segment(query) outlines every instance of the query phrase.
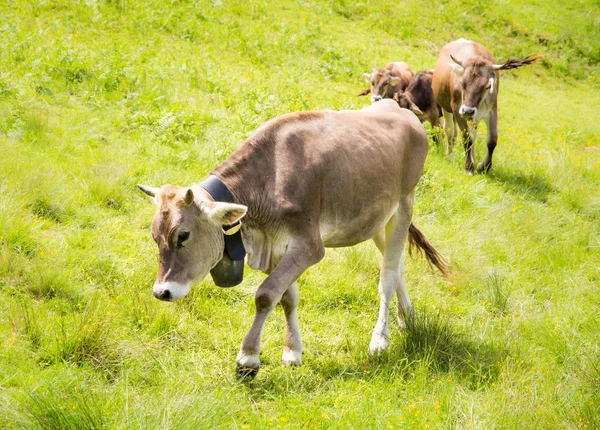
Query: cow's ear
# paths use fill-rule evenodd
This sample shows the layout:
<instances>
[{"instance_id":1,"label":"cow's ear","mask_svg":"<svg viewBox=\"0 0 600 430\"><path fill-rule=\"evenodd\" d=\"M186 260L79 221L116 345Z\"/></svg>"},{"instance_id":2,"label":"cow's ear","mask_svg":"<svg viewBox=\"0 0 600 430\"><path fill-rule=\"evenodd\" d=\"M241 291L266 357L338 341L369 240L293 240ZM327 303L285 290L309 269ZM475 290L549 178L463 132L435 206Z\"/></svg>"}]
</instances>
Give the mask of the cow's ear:
<instances>
[{"instance_id":1,"label":"cow's ear","mask_svg":"<svg viewBox=\"0 0 600 430\"><path fill-rule=\"evenodd\" d=\"M146 194L152 197L152 201L156 204L158 204L157 197L159 194L159 189L154 187L146 186L147 185L137 184L138 188Z\"/></svg>"},{"instance_id":2,"label":"cow's ear","mask_svg":"<svg viewBox=\"0 0 600 430\"><path fill-rule=\"evenodd\" d=\"M208 216L210 221L218 225L228 225L234 223L242 218L247 212L247 206L229 203L219 202L212 202L206 205L204 209Z\"/></svg>"},{"instance_id":3,"label":"cow's ear","mask_svg":"<svg viewBox=\"0 0 600 430\"><path fill-rule=\"evenodd\" d=\"M367 73L363 73L362 77L368 81L370 82L371 76L371 74Z\"/></svg>"},{"instance_id":4,"label":"cow's ear","mask_svg":"<svg viewBox=\"0 0 600 430\"><path fill-rule=\"evenodd\" d=\"M413 112L418 115L423 115L423 113L418 106L411 101L409 99L409 109Z\"/></svg>"},{"instance_id":5,"label":"cow's ear","mask_svg":"<svg viewBox=\"0 0 600 430\"><path fill-rule=\"evenodd\" d=\"M398 85L396 84L400 83L400 77L398 77L392 76L390 79L390 84L393 85Z\"/></svg>"},{"instance_id":6,"label":"cow's ear","mask_svg":"<svg viewBox=\"0 0 600 430\"><path fill-rule=\"evenodd\" d=\"M451 68L454 73L458 76L462 76L464 72L464 68L458 64L453 62L448 62L448 64Z\"/></svg>"}]
</instances>

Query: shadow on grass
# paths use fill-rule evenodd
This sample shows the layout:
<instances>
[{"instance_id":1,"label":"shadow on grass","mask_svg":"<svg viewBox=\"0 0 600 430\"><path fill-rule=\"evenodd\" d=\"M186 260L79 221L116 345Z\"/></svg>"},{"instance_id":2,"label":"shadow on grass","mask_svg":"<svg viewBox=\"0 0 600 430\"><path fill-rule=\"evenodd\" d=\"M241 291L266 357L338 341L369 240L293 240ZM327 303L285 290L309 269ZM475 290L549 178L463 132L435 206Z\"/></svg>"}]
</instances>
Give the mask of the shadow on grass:
<instances>
[{"instance_id":1,"label":"shadow on grass","mask_svg":"<svg viewBox=\"0 0 600 430\"><path fill-rule=\"evenodd\" d=\"M346 381L355 380L361 383L373 381L383 381L387 384L397 381L409 381L424 373L427 378L456 380L472 389L478 389L486 385L497 381L509 351L499 343L495 345L471 340L451 327L441 314L429 314L425 312L417 311L405 319L406 327L399 336L392 341L388 350L380 355L374 356L359 352L350 352L354 357L350 363L346 360L326 359L312 364L308 370L304 368L308 363L300 368L292 369L284 375L280 373L261 377L249 385L255 389L254 395L267 397L284 393L290 386L309 392L327 389L336 380Z\"/></svg>"},{"instance_id":2,"label":"shadow on grass","mask_svg":"<svg viewBox=\"0 0 600 430\"><path fill-rule=\"evenodd\" d=\"M418 367L425 368L430 372L438 374L451 373L475 389L483 385L496 381L501 371L504 359L507 355L506 349L501 346L477 342L454 330L440 314L431 314L418 311L405 317L406 327L399 342L396 346L392 343L389 351L379 356L370 357L368 364L372 369L372 374L394 377L404 379L413 375Z\"/></svg>"},{"instance_id":3,"label":"shadow on grass","mask_svg":"<svg viewBox=\"0 0 600 430\"><path fill-rule=\"evenodd\" d=\"M549 194L556 191L547 181L547 179L536 174L526 174L516 171L508 171L502 168L495 167L486 175L493 181L502 185L509 191L532 200L547 203Z\"/></svg>"}]
</instances>

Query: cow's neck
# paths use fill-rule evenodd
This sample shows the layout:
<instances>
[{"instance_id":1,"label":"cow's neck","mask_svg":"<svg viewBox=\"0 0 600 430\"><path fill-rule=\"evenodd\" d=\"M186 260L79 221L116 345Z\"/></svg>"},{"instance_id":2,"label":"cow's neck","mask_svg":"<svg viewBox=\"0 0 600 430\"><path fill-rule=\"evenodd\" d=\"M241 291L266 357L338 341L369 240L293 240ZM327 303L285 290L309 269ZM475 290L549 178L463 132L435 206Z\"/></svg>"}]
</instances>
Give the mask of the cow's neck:
<instances>
[{"instance_id":1,"label":"cow's neck","mask_svg":"<svg viewBox=\"0 0 600 430\"><path fill-rule=\"evenodd\" d=\"M276 218L273 213L274 203L274 184L275 176L273 154L274 154L272 141L261 141L258 146L248 140L224 162L211 173L216 176L226 185L232 197L233 203L245 205L249 208L244 220L242 230L242 239L248 255L247 264L254 269L269 273L278 262L285 249L285 239L278 230Z\"/></svg>"},{"instance_id":2,"label":"cow's neck","mask_svg":"<svg viewBox=\"0 0 600 430\"><path fill-rule=\"evenodd\" d=\"M249 139L224 162L218 167L213 170L212 174L218 177L227 187L234 203L248 206L248 212L246 217L246 224L250 225L257 224L261 225L268 224L272 217L271 210L273 205L269 203L272 196L275 174L273 168L274 164L271 159L273 155L272 146L267 142L261 142L260 146L251 144Z\"/></svg>"}]
</instances>

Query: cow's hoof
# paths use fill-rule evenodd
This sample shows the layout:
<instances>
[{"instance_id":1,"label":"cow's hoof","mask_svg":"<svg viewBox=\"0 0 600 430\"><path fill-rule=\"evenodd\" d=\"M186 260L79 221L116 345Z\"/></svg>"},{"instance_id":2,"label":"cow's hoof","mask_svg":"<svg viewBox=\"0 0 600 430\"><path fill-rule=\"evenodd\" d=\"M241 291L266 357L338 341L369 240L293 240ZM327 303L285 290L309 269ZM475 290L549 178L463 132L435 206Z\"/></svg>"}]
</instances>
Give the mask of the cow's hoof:
<instances>
[{"instance_id":1,"label":"cow's hoof","mask_svg":"<svg viewBox=\"0 0 600 430\"><path fill-rule=\"evenodd\" d=\"M241 380L253 380L256 376L258 374L259 368L251 368L240 366L239 363L236 367L236 376Z\"/></svg>"},{"instance_id":2,"label":"cow's hoof","mask_svg":"<svg viewBox=\"0 0 600 430\"><path fill-rule=\"evenodd\" d=\"M282 362L284 366L300 366L302 363L302 351L286 350L284 350L282 357Z\"/></svg>"},{"instance_id":3,"label":"cow's hoof","mask_svg":"<svg viewBox=\"0 0 600 430\"><path fill-rule=\"evenodd\" d=\"M491 168L491 164L487 166L486 167L483 163L479 163L477 167L477 173L484 174L488 172Z\"/></svg>"},{"instance_id":4,"label":"cow's hoof","mask_svg":"<svg viewBox=\"0 0 600 430\"><path fill-rule=\"evenodd\" d=\"M238 377L245 378L253 379L257 374L259 370L260 366L260 361L257 355L244 355L240 352L237 359L236 368L236 373Z\"/></svg>"},{"instance_id":5,"label":"cow's hoof","mask_svg":"<svg viewBox=\"0 0 600 430\"><path fill-rule=\"evenodd\" d=\"M387 349L389 342L385 337L381 336L373 336L369 346L369 350L371 355L378 355L382 353Z\"/></svg>"}]
</instances>

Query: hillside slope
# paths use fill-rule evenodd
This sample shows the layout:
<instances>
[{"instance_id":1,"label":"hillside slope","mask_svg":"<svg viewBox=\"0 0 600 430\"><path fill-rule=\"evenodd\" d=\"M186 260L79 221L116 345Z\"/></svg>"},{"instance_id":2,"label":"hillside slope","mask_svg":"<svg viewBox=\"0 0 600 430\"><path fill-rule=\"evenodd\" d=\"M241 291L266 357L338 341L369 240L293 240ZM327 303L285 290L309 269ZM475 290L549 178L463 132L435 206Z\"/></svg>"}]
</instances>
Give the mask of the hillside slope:
<instances>
[{"instance_id":1,"label":"hillside slope","mask_svg":"<svg viewBox=\"0 0 600 430\"><path fill-rule=\"evenodd\" d=\"M0 5L0 421L3 428L550 428L600 428L600 289L600 65L600 8L595 0L563 2L499 0L423 2L279 1L114 1L18 0ZM264 334L263 368L254 382L239 383L233 375L235 355L254 313L252 294L264 276L249 270L241 287L221 291L209 279L194 287L190 297L176 303L161 303L151 296L158 257L148 230L154 207L134 185L188 184L200 181L259 125L277 115L296 110L357 109L370 101L355 95L363 88L362 73L391 61L406 61L416 70L433 68L440 47L459 36L474 39L489 47L498 61L538 53L544 57L536 65L503 73L499 101L499 143L489 175L465 176L459 144L452 158L432 145L415 203L415 223L453 264L453 282L438 277L420 259L407 259L407 285L418 312L405 332L393 327L390 351L379 358L367 355L368 341L377 317L379 256L371 242L351 249L328 250L326 258L301 278L300 322L306 351L301 369L281 368L282 312L273 312ZM477 157L483 153L485 131L480 132Z\"/></svg>"}]
</instances>

